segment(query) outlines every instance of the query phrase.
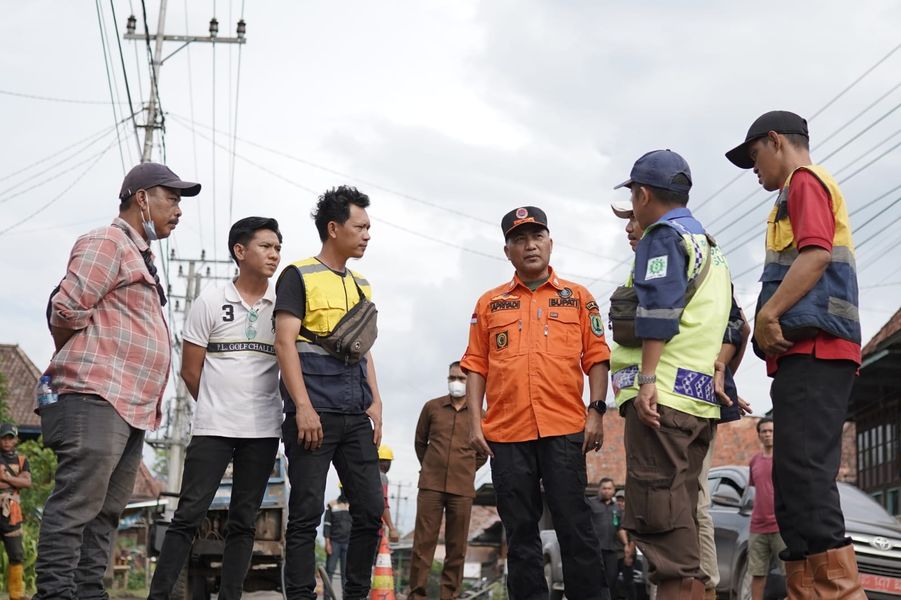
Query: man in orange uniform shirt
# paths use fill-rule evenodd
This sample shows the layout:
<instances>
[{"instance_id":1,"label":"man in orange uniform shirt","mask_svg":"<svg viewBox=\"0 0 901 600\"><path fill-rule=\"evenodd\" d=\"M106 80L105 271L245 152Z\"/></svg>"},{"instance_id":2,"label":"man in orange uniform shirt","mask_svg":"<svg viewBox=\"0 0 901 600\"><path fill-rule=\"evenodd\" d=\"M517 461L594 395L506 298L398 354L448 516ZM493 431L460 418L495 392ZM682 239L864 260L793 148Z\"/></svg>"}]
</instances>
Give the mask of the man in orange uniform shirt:
<instances>
[{"instance_id":1,"label":"man in orange uniform shirt","mask_svg":"<svg viewBox=\"0 0 901 600\"><path fill-rule=\"evenodd\" d=\"M535 207L521 207L510 212L502 219L506 255L517 271L512 280L481 295L472 317L468 348L460 364L467 374L467 394L473 447L480 453L489 455L498 508L508 539L508 588L511 600L535 600L548 597L538 523L543 511L542 488L554 523L562 555L566 596L575 600L599 600L610 597L603 576L603 562L592 527L591 514L585 498L586 472L584 453L601 448L610 354L597 304L585 287L559 278L548 264L552 248L545 212ZM590 402L588 410L583 402L584 373L589 376ZM484 422L480 419L483 400L487 395L487 412Z\"/></svg>"}]
</instances>

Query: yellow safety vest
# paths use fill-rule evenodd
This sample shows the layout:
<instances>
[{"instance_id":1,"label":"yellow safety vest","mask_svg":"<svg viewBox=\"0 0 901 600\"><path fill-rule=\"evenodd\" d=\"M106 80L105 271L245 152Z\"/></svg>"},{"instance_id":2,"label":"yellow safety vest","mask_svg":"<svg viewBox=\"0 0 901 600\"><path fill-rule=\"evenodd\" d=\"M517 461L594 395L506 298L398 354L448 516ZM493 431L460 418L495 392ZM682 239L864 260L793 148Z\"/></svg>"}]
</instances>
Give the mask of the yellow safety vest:
<instances>
[{"instance_id":1,"label":"yellow safety vest","mask_svg":"<svg viewBox=\"0 0 901 600\"><path fill-rule=\"evenodd\" d=\"M368 299L372 298L371 286L363 276L353 271L349 271L350 276L340 276L315 258L309 258L292 263L302 276L305 290L305 309L303 325L306 329L321 335L328 335L348 311L360 301L357 285ZM311 342L300 334L297 339L301 342Z\"/></svg>"},{"instance_id":2,"label":"yellow safety vest","mask_svg":"<svg viewBox=\"0 0 901 600\"><path fill-rule=\"evenodd\" d=\"M681 314L679 324L679 333L666 343L656 370L658 400L660 404L698 417L716 419L720 418L720 407L713 388L714 363L720 351L731 307L731 279L726 259L718 247L710 246L705 235L690 233L683 228L681 234L688 259L688 279L693 278L703 267L705 261L713 261L706 276ZM638 395L637 375L640 369L642 347L622 347L613 341L611 357L612 380L617 407ZM632 285L634 276L630 273L626 285ZM654 227L665 223L657 223L647 229L644 236Z\"/></svg>"}]
</instances>

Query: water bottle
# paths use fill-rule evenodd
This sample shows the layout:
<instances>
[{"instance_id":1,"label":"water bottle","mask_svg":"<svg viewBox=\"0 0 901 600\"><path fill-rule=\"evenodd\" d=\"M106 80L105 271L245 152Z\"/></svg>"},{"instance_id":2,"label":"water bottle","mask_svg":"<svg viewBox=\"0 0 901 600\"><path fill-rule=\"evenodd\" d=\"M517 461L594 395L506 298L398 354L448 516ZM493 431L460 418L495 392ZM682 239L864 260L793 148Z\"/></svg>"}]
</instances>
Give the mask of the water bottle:
<instances>
[{"instance_id":1,"label":"water bottle","mask_svg":"<svg viewBox=\"0 0 901 600\"><path fill-rule=\"evenodd\" d=\"M37 412L41 409L58 401L58 395L52 383L51 376L47 375L42 375L35 389L36 405Z\"/></svg>"}]
</instances>

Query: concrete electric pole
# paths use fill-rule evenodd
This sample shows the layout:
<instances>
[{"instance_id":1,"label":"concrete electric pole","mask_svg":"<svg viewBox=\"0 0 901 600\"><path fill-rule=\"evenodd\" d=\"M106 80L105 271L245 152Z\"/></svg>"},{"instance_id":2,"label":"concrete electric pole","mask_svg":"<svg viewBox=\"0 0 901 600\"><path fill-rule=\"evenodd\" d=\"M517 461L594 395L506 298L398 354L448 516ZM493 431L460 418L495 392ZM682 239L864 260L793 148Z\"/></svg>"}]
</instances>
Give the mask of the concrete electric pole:
<instances>
[{"instance_id":1,"label":"concrete electric pole","mask_svg":"<svg viewBox=\"0 0 901 600\"><path fill-rule=\"evenodd\" d=\"M144 13L144 34L136 33L137 19L133 14L128 17L124 39L145 42L149 52L151 40L155 43L151 57L151 69L150 94L146 109L146 120L143 126L145 134L141 162L150 162L152 155L155 130L163 128L159 96L159 81L161 68L167 60L191 43L198 42L217 44L245 44L246 24L242 18L236 25L236 37L219 37L219 23L215 16L209 22L209 36L168 35L164 34L167 8L167 0L160 0L157 31L152 35ZM177 376L175 406L171 412L165 439L156 445L168 448L168 491L175 493L180 491L185 449L188 441L191 410L191 400L182 379ZM183 296L169 296L175 300L175 310L187 314L193 301L199 295L201 279L229 279L231 278L210 276L210 264L234 264L230 261L218 260L207 260L203 251L200 259L176 259L173 249L169 262L179 264L178 276L187 278L186 290ZM181 42L180 46L164 58L162 55L165 42ZM184 274L183 264L187 264L187 275ZM205 269L205 274L201 276L201 269ZM184 303L183 310L180 304L181 299Z\"/></svg>"},{"instance_id":2,"label":"concrete electric pole","mask_svg":"<svg viewBox=\"0 0 901 600\"><path fill-rule=\"evenodd\" d=\"M156 34L149 34L149 25L145 22L145 34L136 34L137 18L133 15L129 16L124 37L125 40L143 41L150 47L150 39L154 40L155 47L151 57L151 71L150 94L147 106L147 117L144 125L145 135L141 162L150 162L154 140L154 130L163 128L160 122L159 89L160 69L167 60L191 43L198 42L217 44L245 44L246 24L242 18L237 22L236 37L219 37L219 23L215 16L209 22L209 36L164 35L167 4L167 0L161 0ZM181 42L180 46L163 59L162 55L164 42Z\"/></svg>"}]
</instances>

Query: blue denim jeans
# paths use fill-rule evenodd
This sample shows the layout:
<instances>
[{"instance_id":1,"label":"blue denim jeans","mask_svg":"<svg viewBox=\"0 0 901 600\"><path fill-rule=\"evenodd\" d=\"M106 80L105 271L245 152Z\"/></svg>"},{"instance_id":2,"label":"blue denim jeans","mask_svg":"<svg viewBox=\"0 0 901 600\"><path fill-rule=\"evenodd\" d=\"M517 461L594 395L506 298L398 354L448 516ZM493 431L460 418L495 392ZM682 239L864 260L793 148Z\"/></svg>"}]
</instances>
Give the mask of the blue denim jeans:
<instances>
[{"instance_id":1,"label":"blue denim jeans","mask_svg":"<svg viewBox=\"0 0 901 600\"><path fill-rule=\"evenodd\" d=\"M44 443L55 452L58 464L55 479L55 487L44 508L38 547L36 599L72 599L87 600L108 598L102 582L108 565L113 533L117 527L120 515L132 493L136 474L141 460L144 431L132 427L121 418L111 404L96 395L63 394L58 402L43 408L41 414Z\"/></svg>"}]
</instances>

